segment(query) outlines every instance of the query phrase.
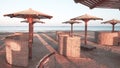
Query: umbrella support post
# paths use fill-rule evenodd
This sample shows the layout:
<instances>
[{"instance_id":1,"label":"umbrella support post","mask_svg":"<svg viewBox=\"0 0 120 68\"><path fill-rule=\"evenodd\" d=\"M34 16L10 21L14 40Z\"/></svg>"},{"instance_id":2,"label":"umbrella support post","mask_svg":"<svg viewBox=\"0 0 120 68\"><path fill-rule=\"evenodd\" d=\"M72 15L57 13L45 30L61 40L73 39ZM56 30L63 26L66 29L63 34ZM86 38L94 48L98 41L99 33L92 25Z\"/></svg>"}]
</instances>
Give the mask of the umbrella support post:
<instances>
[{"instance_id":1,"label":"umbrella support post","mask_svg":"<svg viewBox=\"0 0 120 68\"><path fill-rule=\"evenodd\" d=\"M33 33L32 28L30 28L29 39L29 59L33 58L32 57L32 50L33 38ZM32 24L31 27L33 26ZM30 27L30 26L29 25L29 27Z\"/></svg>"},{"instance_id":2,"label":"umbrella support post","mask_svg":"<svg viewBox=\"0 0 120 68\"><path fill-rule=\"evenodd\" d=\"M114 32L115 24L116 23L112 24L112 32Z\"/></svg>"},{"instance_id":3,"label":"umbrella support post","mask_svg":"<svg viewBox=\"0 0 120 68\"><path fill-rule=\"evenodd\" d=\"M73 37L73 24L71 24L71 37Z\"/></svg>"},{"instance_id":4,"label":"umbrella support post","mask_svg":"<svg viewBox=\"0 0 120 68\"><path fill-rule=\"evenodd\" d=\"M32 59L32 50L33 38L33 19L32 18L28 18L29 24L29 40L28 45L29 43L29 59Z\"/></svg>"},{"instance_id":5,"label":"umbrella support post","mask_svg":"<svg viewBox=\"0 0 120 68\"><path fill-rule=\"evenodd\" d=\"M87 22L90 20L84 20L85 22L85 41L84 42L86 46L87 44Z\"/></svg>"},{"instance_id":6,"label":"umbrella support post","mask_svg":"<svg viewBox=\"0 0 120 68\"><path fill-rule=\"evenodd\" d=\"M32 42L29 42L29 59L32 59Z\"/></svg>"}]
</instances>

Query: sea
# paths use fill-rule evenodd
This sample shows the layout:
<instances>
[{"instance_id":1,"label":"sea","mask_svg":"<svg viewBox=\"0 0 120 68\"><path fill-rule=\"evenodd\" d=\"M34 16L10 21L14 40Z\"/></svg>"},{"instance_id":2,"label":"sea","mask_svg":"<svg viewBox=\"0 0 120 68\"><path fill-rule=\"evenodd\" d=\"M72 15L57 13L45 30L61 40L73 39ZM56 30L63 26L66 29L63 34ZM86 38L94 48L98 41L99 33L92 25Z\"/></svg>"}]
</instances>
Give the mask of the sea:
<instances>
[{"instance_id":1,"label":"sea","mask_svg":"<svg viewBox=\"0 0 120 68\"><path fill-rule=\"evenodd\" d=\"M40 32L53 31L67 31L65 30L70 31L71 30L71 26L34 26L34 32ZM0 32L28 32L29 31L29 27L27 26L0 26ZM88 26L87 29L89 31L111 31L112 30L112 26ZM85 27L86 26L74 26L73 29L75 31L84 31ZM115 31L120 31L120 26L115 26Z\"/></svg>"}]
</instances>

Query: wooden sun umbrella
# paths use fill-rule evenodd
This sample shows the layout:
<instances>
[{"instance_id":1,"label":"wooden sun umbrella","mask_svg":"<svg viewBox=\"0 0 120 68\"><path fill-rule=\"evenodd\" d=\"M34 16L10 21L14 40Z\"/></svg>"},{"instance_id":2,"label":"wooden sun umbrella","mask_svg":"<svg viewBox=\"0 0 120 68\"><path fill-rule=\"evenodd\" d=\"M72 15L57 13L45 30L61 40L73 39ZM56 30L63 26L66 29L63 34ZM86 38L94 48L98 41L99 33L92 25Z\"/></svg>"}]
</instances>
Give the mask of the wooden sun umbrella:
<instances>
[{"instance_id":1,"label":"wooden sun umbrella","mask_svg":"<svg viewBox=\"0 0 120 68\"><path fill-rule=\"evenodd\" d=\"M73 24L76 23L82 23L74 20L68 20L70 21L66 21L62 23L67 23L71 24L71 36L73 36Z\"/></svg>"},{"instance_id":2,"label":"wooden sun umbrella","mask_svg":"<svg viewBox=\"0 0 120 68\"><path fill-rule=\"evenodd\" d=\"M100 18L86 14L81 16L80 16L70 19L73 20L81 20L85 22L85 42L84 40L86 46L87 44L87 25L88 21L93 20L102 20L104 19Z\"/></svg>"},{"instance_id":3,"label":"wooden sun umbrella","mask_svg":"<svg viewBox=\"0 0 120 68\"><path fill-rule=\"evenodd\" d=\"M38 11L32 10L31 8L26 10L25 10L13 13L3 15L5 16L9 16L11 18L15 17L18 18L22 18L27 19L27 20L29 23L29 39L28 43L29 49L29 57L31 60L32 56L32 43L33 35L32 37L33 33L33 19L49 19L53 17L51 16Z\"/></svg>"},{"instance_id":4,"label":"wooden sun umbrella","mask_svg":"<svg viewBox=\"0 0 120 68\"><path fill-rule=\"evenodd\" d=\"M111 20L107 20L109 21L101 22L105 24L108 23L112 25L112 32L114 32L115 25L118 23L120 23L120 20L113 19Z\"/></svg>"}]
</instances>

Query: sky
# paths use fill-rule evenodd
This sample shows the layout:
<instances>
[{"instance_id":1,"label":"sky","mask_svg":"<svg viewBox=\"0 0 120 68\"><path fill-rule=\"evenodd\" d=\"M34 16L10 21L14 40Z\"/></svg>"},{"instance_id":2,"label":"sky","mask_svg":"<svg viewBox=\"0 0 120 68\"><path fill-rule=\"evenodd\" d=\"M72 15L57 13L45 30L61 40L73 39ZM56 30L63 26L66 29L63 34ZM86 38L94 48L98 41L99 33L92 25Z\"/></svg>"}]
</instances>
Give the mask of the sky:
<instances>
[{"instance_id":1,"label":"sky","mask_svg":"<svg viewBox=\"0 0 120 68\"><path fill-rule=\"evenodd\" d=\"M45 22L45 24L43 24L37 23L33 25L38 26L66 26L68 25L69 27L70 24L65 24L61 23L69 20L72 18L86 14L88 14L98 17L103 18L103 20L101 21L99 20L91 21L88 22L88 25L93 26L98 26L111 25L109 24L102 24L100 23L102 22L113 19L114 17L114 19L118 19L119 21L120 17L120 11L117 9L104 9L98 8L90 9L86 6L83 5L79 3L75 3L74 0L1 0L0 7L0 26L28 26L28 23L21 23L19 22L25 20L21 18L13 18L5 17L2 15L25 10L31 8L34 10L36 10L49 15L53 16L53 18L51 19L42 19L40 20ZM83 21L79 21L83 23L78 24L74 24L74 25L79 26L84 26L84 22ZM119 26L120 26L120 24L116 24Z\"/></svg>"}]
</instances>

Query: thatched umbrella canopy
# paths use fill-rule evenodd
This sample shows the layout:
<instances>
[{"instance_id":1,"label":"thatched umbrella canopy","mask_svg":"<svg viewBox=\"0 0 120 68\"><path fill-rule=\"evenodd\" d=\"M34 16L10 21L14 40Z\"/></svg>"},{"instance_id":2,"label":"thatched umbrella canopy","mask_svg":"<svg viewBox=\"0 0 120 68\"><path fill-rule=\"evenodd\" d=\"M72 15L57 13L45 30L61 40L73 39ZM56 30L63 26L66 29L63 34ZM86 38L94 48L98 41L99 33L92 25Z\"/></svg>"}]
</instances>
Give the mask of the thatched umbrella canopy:
<instances>
[{"instance_id":1,"label":"thatched umbrella canopy","mask_svg":"<svg viewBox=\"0 0 120 68\"><path fill-rule=\"evenodd\" d=\"M87 25L88 21L93 20L102 20L104 19L100 18L86 14L81 16L79 16L71 19L74 20L81 20L85 22L85 46L87 43Z\"/></svg>"},{"instance_id":2,"label":"thatched umbrella canopy","mask_svg":"<svg viewBox=\"0 0 120 68\"><path fill-rule=\"evenodd\" d=\"M29 9L17 12L8 14L3 15L6 16L8 16L12 18L14 17L28 19L28 18L41 19L47 19L45 18L51 19L53 17L51 16L38 11L34 10L30 8Z\"/></svg>"},{"instance_id":3,"label":"thatched umbrella canopy","mask_svg":"<svg viewBox=\"0 0 120 68\"><path fill-rule=\"evenodd\" d=\"M38 19L33 19L33 24L36 23L40 23L44 24L46 22L41 21ZM23 22L30 23L27 21L29 20L22 20L24 21L20 21Z\"/></svg>"},{"instance_id":4,"label":"thatched umbrella canopy","mask_svg":"<svg viewBox=\"0 0 120 68\"><path fill-rule=\"evenodd\" d=\"M108 24L112 24L112 32L114 32L115 25L118 23L120 23L120 20L112 19L113 20L109 20L101 23L107 24L108 22Z\"/></svg>"},{"instance_id":5,"label":"thatched umbrella canopy","mask_svg":"<svg viewBox=\"0 0 120 68\"><path fill-rule=\"evenodd\" d=\"M71 36L73 36L73 24L78 23L82 23L74 20L71 20L63 22L64 23L68 24L67 23L71 24Z\"/></svg>"},{"instance_id":6,"label":"thatched umbrella canopy","mask_svg":"<svg viewBox=\"0 0 120 68\"><path fill-rule=\"evenodd\" d=\"M29 47L29 58L32 58L32 46L33 32L33 19L49 19L53 17L51 16L38 11L32 10L31 8L26 10L25 10L13 13L3 15L5 16L9 16L11 18L15 17L18 18L22 18L27 19L27 20L29 23L29 39L28 43Z\"/></svg>"}]
</instances>

